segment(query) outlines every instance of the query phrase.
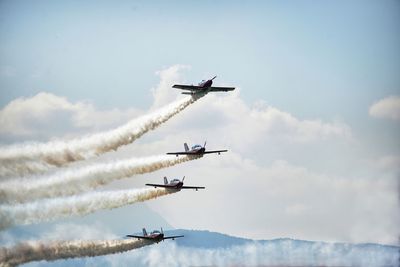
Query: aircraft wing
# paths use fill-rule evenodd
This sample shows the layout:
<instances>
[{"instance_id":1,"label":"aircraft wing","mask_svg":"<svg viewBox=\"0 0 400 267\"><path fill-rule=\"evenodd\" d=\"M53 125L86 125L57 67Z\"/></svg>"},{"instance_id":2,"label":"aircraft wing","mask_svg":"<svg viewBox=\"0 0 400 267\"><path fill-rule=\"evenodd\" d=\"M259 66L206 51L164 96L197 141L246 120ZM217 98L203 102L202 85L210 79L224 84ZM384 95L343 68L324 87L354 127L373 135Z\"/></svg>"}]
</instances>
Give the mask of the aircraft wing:
<instances>
[{"instance_id":1,"label":"aircraft wing","mask_svg":"<svg viewBox=\"0 0 400 267\"><path fill-rule=\"evenodd\" d=\"M165 240L166 239L172 239L184 237L184 235L180 235L178 236L171 236L162 238Z\"/></svg>"},{"instance_id":2,"label":"aircraft wing","mask_svg":"<svg viewBox=\"0 0 400 267\"><path fill-rule=\"evenodd\" d=\"M221 92L231 91L235 90L235 87L210 87L209 90L211 92L219 92L223 91Z\"/></svg>"},{"instance_id":3,"label":"aircraft wing","mask_svg":"<svg viewBox=\"0 0 400 267\"><path fill-rule=\"evenodd\" d=\"M189 155L194 153L186 152L169 152L165 154L172 155Z\"/></svg>"},{"instance_id":4,"label":"aircraft wing","mask_svg":"<svg viewBox=\"0 0 400 267\"><path fill-rule=\"evenodd\" d=\"M205 187L193 186L182 186L181 189L197 189L195 190L200 189L205 189Z\"/></svg>"},{"instance_id":5,"label":"aircraft wing","mask_svg":"<svg viewBox=\"0 0 400 267\"><path fill-rule=\"evenodd\" d=\"M184 85L176 84L171 87L175 88L185 90L195 91L200 89L203 88L198 86L192 85Z\"/></svg>"},{"instance_id":6,"label":"aircraft wing","mask_svg":"<svg viewBox=\"0 0 400 267\"><path fill-rule=\"evenodd\" d=\"M153 240L155 239L150 237L144 236L130 235L126 235L126 237L129 237L143 239L149 240Z\"/></svg>"},{"instance_id":7,"label":"aircraft wing","mask_svg":"<svg viewBox=\"0 0 400 267\"><path fill-rule=\"evenodd\" d=\"M212 151L206 151L202 154L220 153L229 151L227 150L214 150Z\"/></svg>"},{"instance_id":8,"label":"aircraft wing","mask_svg":"<svg viewBox=\"0 0 400 267\"><path fill-rule=\"evenodd\" d=\"M161 184L144 184L147 186L161 187L164 188L174 188L172 186Z\"/></svg>"}]
</instances>

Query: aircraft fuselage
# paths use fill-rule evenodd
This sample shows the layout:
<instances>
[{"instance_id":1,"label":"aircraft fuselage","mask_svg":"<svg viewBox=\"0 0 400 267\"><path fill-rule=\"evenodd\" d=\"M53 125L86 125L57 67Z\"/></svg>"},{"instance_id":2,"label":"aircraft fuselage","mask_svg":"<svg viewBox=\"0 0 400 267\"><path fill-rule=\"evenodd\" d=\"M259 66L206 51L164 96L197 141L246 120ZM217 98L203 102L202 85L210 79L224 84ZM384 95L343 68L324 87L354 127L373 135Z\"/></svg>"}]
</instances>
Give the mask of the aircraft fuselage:
<instances>
[{"instance_id":1,"label":"aircraft fuselage","mask_svg":"<svg viewBox=\"0 0 400 267\"><path fill-rule=\"evenodd\" d=\"M166 185L168 188L180 190L182 188L183 184L183 182L181 181L177 182L172 182Z\"/></svg>"},{"instance_id":2,"label":"aircraft fuselage","mask_svg":"<svg viewBox=\"0 0 400 267\"><path fill-rule=\"evenodd\" d=\"M199 147L201 148L197 148L193 149L190 151L189 152L193 154L203 154L205 151L205 147Z\"/></svg>"},{"instance_id":3,"label":"aircraft fuselage","mask_svg":"<svg viewBox=\"0 0 400 267\"><path fill-rule=\"evenodd\" d=\"M164 236L164 234L162 233L156 233L152 234L149 234L148 237L155 242L157 242L157 243L163 240Z\"/></svg>"},{"instance_id":4,"label":"aircraft fuselage","mask_svg":"<svg viewBox=\"0 0 400 267\"><path fill-rule=\"evenodd\" d=\"M213 82L212 80L208 80L203 82L202 82L198 84L199 86L206 89L207 88L211 87Z\"/></svg>"}]
</instances>

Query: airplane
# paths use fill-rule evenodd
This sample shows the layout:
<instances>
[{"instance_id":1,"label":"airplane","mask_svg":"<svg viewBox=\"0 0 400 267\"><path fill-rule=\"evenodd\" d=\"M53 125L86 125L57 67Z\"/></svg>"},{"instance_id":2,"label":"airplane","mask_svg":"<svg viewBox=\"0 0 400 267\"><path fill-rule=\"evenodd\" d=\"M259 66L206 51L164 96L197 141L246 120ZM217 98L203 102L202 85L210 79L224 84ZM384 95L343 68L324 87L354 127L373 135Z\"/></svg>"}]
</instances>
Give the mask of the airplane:
<instances>
[{"instance_id":1,"label":"airplane","mask_svg":"<svg viewBox=\"0 0 400 267\"><path fill-rule=\"evenodd\" d=\"M154 188L160 187L164 188L171 189L179 191L182 189L195 189L197 192L199 188L200 189L205 189L205 187L195 186L183 186L183 181L184 183L185 175L182 180L181 182L179 179L174 179L169 182L168 181L167 177L164 177L164 184L146 184L146 186L154 186Z\"/></svg>"},{"instance_id":2,"label":"airplane","mask_svg":"<svg viewBox=\"0 0 400 267\"><path fill-rule=\"evenodd\" d=\"M179 89L186 90L189 92L182 92L182 94L194 95L203 94L205 95L209 92L225 92L235 90L235 87L212 87L213 80L218 76L214 76L212 79L206 80L202 80L197 86L195 85L189 85L175 84L171 87Z\"/></svg>"},{"instance_id":3,"label":"airplane","mask_svg":"<svg viewBox=\"0 0 400 267\"><path fill-rule=\"evenodd\" d=\"M185 151L183 152L169 152L165 154L172 155L177 155L175 156L182 155L197 155L204 156L202 155L207 154L218 153L220 156L220 153L229 151L227 150L222 150L206 151L205 146L206 148L206 141L203 146L199 145L195 145L189 150L187 143L184 143L184 147Z\"/></svg>"},{"instance_id":4,"label":"airplane","mask_svg":"<svg viewBox=\"0 0 400 267\"><path fill-rule=\"evenodd\" d=\"M175 236L171 236L165 237L163 231L162 227L161 230L162 231L155 230L151 232L148 235L145 228L142 229L143 233L143 236L135 235L126 235L126 237L128 237L137 238L138 240L143 239L152 241L158 243L166 239L170 239L175 240L175 238L180 238L185 236L183 235Z\"/></svg>"}]
</instances>

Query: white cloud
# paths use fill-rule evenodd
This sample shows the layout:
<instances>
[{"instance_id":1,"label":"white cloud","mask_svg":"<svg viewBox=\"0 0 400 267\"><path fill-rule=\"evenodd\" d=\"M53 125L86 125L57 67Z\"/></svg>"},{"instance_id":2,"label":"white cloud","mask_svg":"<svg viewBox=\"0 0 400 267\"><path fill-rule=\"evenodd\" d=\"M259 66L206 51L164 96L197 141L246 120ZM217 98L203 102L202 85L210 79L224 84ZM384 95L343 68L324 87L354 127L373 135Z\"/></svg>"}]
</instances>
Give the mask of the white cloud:
<instances>
[{"instance_id":1,"label":"white cloud","mask_svg":"<svg viewBox=\"0 0 400 267\"><path fill-rule=\"evenodd\" d=\"M354 242L375 242L395 244L400 231L398 224L399 220L396 177L386 177L382 180L377 177L343 177L314 172L300 166L295 166L284 161L276 161L269 165L261 165L231 152L223 156L204 158L179 167L179 170L168 170L150 177L186 175L186 184L206 186L206 190L199 192L182 192L167 198L162 198L148 204L157 211L172 225L179 228L207 229L214 231L252 238L268 238L288 237L303 239Z\"/></svg>"},{"instance_id":2,"label":"white cloud","mask_svg":"<svg viewBox=\"0 0 400 267\"><path fill-rule=\"evenodd\" d=\"M289 113L271 106L256 104L252 106L247 105L240 96L240 88L234 94L218 96L214 94L207 95L206 98L193 108L198 115L196 116L211 116L211 120L217 117L223 117L223 124L221 123L225 130L237 134L235 141L240 142L240 140L250 139L254 141L260 141L271 136L278 136L292 142L305 142L334 137L347 138L351 136L350 128L343 123L335 122L331 123L318 120L301 120Z\"/></svg>"},{"instance_id":3,"label":"white cloud","mask_svg":"<svg viewBox=\"0 0 400 267\"><path fill-rule=\"evenodd\" d=\"M56 134L64 135L68 133L85 130L87 132L103 129L111 126L115 126L139 114L138 110L132 108L127 110L123 110L115 109L102 111L97 109L89 102L79 102L73 103L62 97L50 93L42 92L30 98L19 98L12 101L0 110L0 134L4 136L20 136L28 138L41 137L50 137Z\"/></svg>"},{"instance_id":4,"label":"white cloud","mask_svg":"<svg viewBox=\"0 0 400 267\"><path fill-rule=\"evenodd\" d=\"M180 93L176 90L171 88L174 83L178 82L182 79L180 71L185 70L191 68L188 66L178 64L157 72L156 73L160 78L160 82L156 88L151 89L153 96L154 101L153 104L152 109L158 108L168 104L175 100Z\"/></svg>"},{"instance_id":5,"label":"white cloud","mask_svg":"<svg viewBox=\"0 0 400 267\"><path fill-rule=\"evenodd\" d=\"M377 165L383 170L389 171L396 172L400 173L400 156L392 155L388 155L380 158L376 161Z\"/></svg>"},{"instance_id":6,"label":"white cloud","mask_svg":"<svg viewBox=\"0 0 400 267\"><path fill-rule=\"evenodd\" d=\"M385 118L395 120L400 120L400 97L398 96L390 96L376 102L369 108L369 112L370 116L378 118Z\"/></svg>"},{"instance_id":7,"label":"white cloud","mask_svg":"<svg viewBox=\"0 0 400 267\"><path fill-rule=\"evenodd\" d=\"M293 145L300 146L321 142L327 143L337 140L346 142L352 139L351 127L340 121L326 122L319 120L302 120L289 113L268 105L257 103L253 105L249 105L243 101L240 95L239 87L235 92L215 94L211 93L199 100L185 111L153 134L165 141L151 147L162 151L164 143L166 149L174 149L173 144L181 146L185 140L189 143L196 142L202 143L208 139L208 147L215 146L226 146L233 150L243 153L266 152L271 155L271 149L284 151L293 149ZM142 153L147 153L148 143Z\"/></svg>"},{"instance_id":8,"label":"white cloud","mask_svg":"<svg viewBox=\"0 0 400 267\"><path fill-rule=\"evenodd\" d=\"M285 212L290 215L294 215L296 216L304 213L309 210L309 207L303 204L299 203L295 203L290 205L285 208Z\"/></svg>"}]
</instances>

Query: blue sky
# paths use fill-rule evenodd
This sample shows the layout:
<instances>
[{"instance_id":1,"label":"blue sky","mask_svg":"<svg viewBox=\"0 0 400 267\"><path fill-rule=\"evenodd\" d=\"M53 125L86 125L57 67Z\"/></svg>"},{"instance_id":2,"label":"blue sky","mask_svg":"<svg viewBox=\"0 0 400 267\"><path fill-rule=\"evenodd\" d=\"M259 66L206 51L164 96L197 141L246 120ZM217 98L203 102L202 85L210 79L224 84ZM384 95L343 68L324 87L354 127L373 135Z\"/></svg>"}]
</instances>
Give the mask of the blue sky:
<instances>
[{"instance_id":1,"label":"blue sky","mask_svg":"<svg viewBox=\"0 0 400 267\"><path fill-rule=\"evenodd\" d=\"M12 130L0 132L1 144L30 140L46 141L56 138L67 138L117 126L126 122L137 108L143 113L153 105L155 94L168 95L168 100L174 99L176 92L164 86L162 81L172 85L177 77L190 84L217 75L216 84L240 87L240 92L231 97L227 95L207 96L160 129L118 152L117 156L124 157L178 149L184 141L202 142L206 138L211 146L227 146L233 152L219 163L206 159L126 182L115 183L114 187L138 186L152 178L191 172L194 184L204 182L209 190L205 198L219 203L214 208L199 193L194 197L187 193L158 200L148 205L175 227L213 230L253 238L293 237L305 239L394 243L390 237L399 233L398 223L397 182L400 160L399 119L389 119L400 111L369 112L374 103L400 94L400 5L397 1L217 1L0 1L0 114L18 125L24 121L6 108L16 98L31 99L40 92L51 93L50 99L66 98L70 106L76 103L91 103L76 112L92 112L100 123L81 128L70 122L70 111L64 111L47 122L40 115L28 123L32 134L20 135ZM216 215L217 209L232 209L231 199L236 196L225 191L240 192L242 180L250 179L249 184L258 188L257 192L245 191L246 195L236 198L235 204L240 212L255 204L251 197L265 203L266 214L259 215L256 209L250 209L249 219L237 218L235 214L209 222L192 214L192 222L171 208L175 206L185 209L189 200L195 209L211 209L205 216ZM96 111L119 111L107 122ZM333 223L324 231L316 229L326 223L322 217ZM368 231L376 224L383 225L378 230ZM289 224L291 219L298 220L297 227ZM44 103L35 98L35 108ZM29 114L36 109L18 109ZM268 195L271 186L277 191ZM330 198L320 201L325 193ZM177 64L191 66L187 70ZM352 226L344 230L345 223ZM370 234L363 238L365 230Z\"/></svg>"}]
</instances>

